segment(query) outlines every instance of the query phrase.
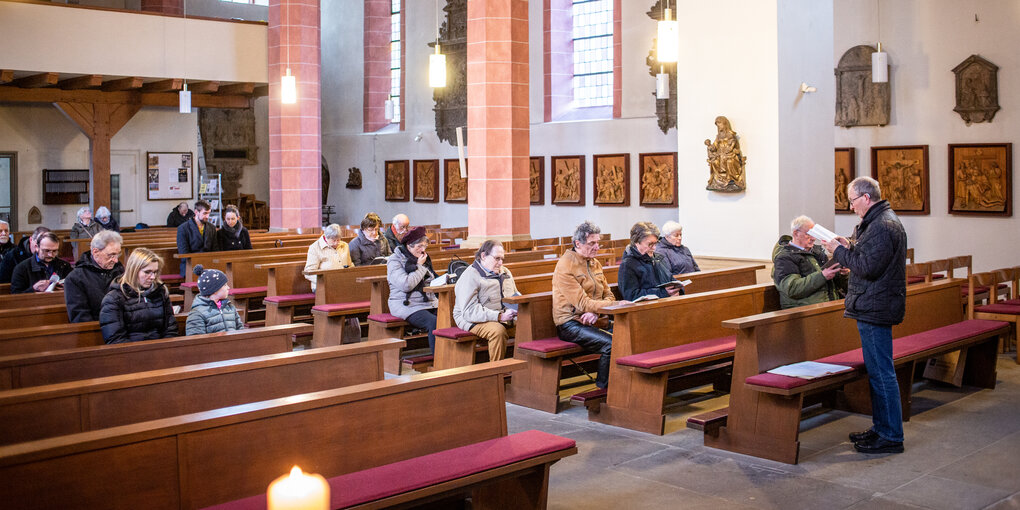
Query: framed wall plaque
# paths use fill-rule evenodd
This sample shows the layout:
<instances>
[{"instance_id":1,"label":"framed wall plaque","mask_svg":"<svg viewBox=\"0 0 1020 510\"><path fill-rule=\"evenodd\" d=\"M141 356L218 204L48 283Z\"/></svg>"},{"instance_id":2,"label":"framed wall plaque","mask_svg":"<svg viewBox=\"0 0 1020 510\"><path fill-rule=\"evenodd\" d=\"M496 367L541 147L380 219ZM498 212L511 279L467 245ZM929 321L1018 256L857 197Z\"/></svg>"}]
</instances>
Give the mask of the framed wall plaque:
<instances>
[{"instance_id":1,"label":"framed wall plaque","mask_svg":"<svg viewBox=\"0 0 1020 510\"><path fill-rule=\"evenodd\" d=\"M630 206L630 200L630 154L611 154L607 155L593 155L594 179L593 191L594 195L593 203L598 206Z\"/></svg>"},{"instance_id":2,"label":"framed wall plaque","mask_svg":"<svg viewBox=\"0 0 1020 510\"><path fill-rule=\"evenodd\" d=\"M676 172L677 160L677 153L651 153L639 155L639 202L640 206L665 207L677 206L677 176Z\"/></svg>"},{"instance_id":3,"label":"framed wall plaque","mask_svg":"<svg viewBox=\"0 0 1020 510\"><path fill-rule=\"evenodd\" d=\"M531 157L529 160L529 173L530 205L544 205L544 178L545 172L544 157Z\"/></svg>"},{"instance_id":4,"label":"framed wall plaque","mask_svg":"<svg viewBox=\"0 0 1020 510\"><path fill-rule=\"evenodd\" d=\"M444 163L445 186L444 199L445 202L468 202L468 183L466 178L461 177L460 170L460 163L459 159L446 159ZM466 158L465 165L469 167L469 162Z\"/></svg>"},{"instance_id":5,"label":"framed wall plaque","mask_svg":"<svg viewBox=\"0 0 1020 510\"><path fill-rule=\"evenodd\" d=\"M995 143L993 144L950 144L948 152L949 164L949 213L959 215L992 216L1012 216L1012 143Z\"/></svg>"},{"instance_id":6,"label":"framed wall plaque","mask_svg":"<svg viewBox=\"0 0 1020 510\"><path fill-rule=\"evenodd\" d=\"M908 146L871 147L871 176L881 184L882 199L887 199L895 212L906 215L926 215L930 213L929 184L929 162L927 145Z\"/></svg>"},{"instance_id":7,"label":"framed wall plaque","mask_svg":"<svg viewBox=\"0 0 1020 510\"><path fill-rule=\"evenodd\" d=\"M574 156L551 156L552 196L551 203L556 205L583 206L585 202L584 185L584 156L579 154Z\"/></svg>"},{"instance_id":8,"label":"framed wall plaque","mask_svg":"<svg viewBox=\"0 0 1020 510\"><path fill-rule=\"evenodd\" d=\"M399 161L385 161L385 190L384 199L387 201L409 201L409 163L406 159Z\"/></svg>"},{"instance_id":9,"label":"framed wall plaque","mask_svg":"<svg viewBox=\"0 0 1020 510\"><path fill-rule=\"evenodd\" d=\"M835 148L835 156L834 205L836 214L852 214L847 194L847 186L856 176L856 165L855 148Z\"/></svg>"},{"instance_id":10,"label":"framed wall plaque","mask_svg":"<svg viewBox=\"0 0 1020 510\"><path fill-rule=\"evenodd\" d=\"M413 200L417 202L438 202L439 198L439 160L415 160L413 163L414 185L414 191Z\"/></svg>"},{"instance_id":11,"label":"framed wall plaque","mask_svg":"<svg viewBox=\"0 0 1020 510\"><path fill-rule=\"evenodd\" d=\"M193 168L191 152L147 152L147 200L188 200L193 197L192 176Z\"/></svg>"}]
</instances>

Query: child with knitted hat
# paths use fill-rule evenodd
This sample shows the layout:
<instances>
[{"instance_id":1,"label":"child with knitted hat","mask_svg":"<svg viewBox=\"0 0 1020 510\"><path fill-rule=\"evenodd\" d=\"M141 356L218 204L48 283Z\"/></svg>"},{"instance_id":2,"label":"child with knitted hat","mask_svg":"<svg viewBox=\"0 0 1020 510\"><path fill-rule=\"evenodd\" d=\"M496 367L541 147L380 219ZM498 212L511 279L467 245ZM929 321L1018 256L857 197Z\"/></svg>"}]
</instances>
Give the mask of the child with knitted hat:
<instances>
[{"instance_id":1,"label":"child with knitted hat","mask_svg":"<svg viewBox=\"0 0 1020 510\"><path fill-rule=\"evenodd\" d=\"M243 329L243 324L236 309L228 297L230 288L228 284L226 275L221 271L214 269L205 270L202 265L197 265L194 270L197 277L197 284L200 295L194 299L186 324L186 335L193 335Z\"/></svg>"}]
</instances>

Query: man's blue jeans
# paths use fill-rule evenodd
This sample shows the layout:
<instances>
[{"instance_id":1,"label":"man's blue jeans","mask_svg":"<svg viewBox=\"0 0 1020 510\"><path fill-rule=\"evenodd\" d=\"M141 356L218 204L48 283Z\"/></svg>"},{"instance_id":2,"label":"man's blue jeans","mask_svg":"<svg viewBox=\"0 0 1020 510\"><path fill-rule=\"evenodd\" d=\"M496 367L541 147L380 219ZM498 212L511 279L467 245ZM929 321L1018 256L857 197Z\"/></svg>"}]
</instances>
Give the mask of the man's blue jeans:
<instances>
[{"instance_id":1,"label":"man's blue jeans","mask_svg":"<svg viewBox=\"0 0 1020 510\"><path fill-rule=\"evenodd\" d=\"M861 321L857 321L862 347L863 357L869 376L873 421L873 430L884 440L898 442L903 442L902 414L899 389L892 357L892 337L891 326L878 325Z\"/></svg>"}]
</instances>

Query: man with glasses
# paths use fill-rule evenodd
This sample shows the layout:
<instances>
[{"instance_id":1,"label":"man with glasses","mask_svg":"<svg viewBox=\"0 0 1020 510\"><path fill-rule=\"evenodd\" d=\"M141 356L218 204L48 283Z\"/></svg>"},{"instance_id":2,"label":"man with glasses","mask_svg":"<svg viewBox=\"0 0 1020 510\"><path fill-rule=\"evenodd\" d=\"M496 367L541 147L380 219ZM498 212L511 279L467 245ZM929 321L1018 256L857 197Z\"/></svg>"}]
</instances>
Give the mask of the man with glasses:
<instances>
[{"instance_id":1,"label":"man with glasses","mask_svg":"<svg viewBox=\"0 0 1020 510\"><path fill-rule=\"evenodd\" d=\"M60 245L60 239L51 232L45 232L38 237L38 250L35 255L19 263L14 269L11 282L11 294L23 293L44 292L51 284L50 280L55 274L60 281L72 271L71 265L57 257Z\"/></svg>"},{"instance_id":2,"label":"man with glasses","mask_svg":"<svg viewBox=\"0 0 1020 510\"><path fill-rule=\"evenodd\" d=\"M835 300L845 293L847 282L845 275L838 263L823 268L828 259L822 247L815 245L815 239L806 232L815 224L808 216L800 216L791 221L791 235L782 235L773 249L773 279L780 298L780 302L783 309Z\"/></svg>"},{"instance_id":3,"label":"man with glasses","mask_svg":"<svg viewBox=\"0 0 1020 510\"><path fill-rule=\"evenodd\" d=\"M474 262L458 278L455 288L455 304L452 314L457 326L487 341L490 362L504 359L509 338L515 334L513 322L517 314L516 309L510 308L503 304L502 299L519 294L515 285L511 271L503 265L505 250L501 242L493 240L485 240L476 252Z\"/></svg>"},{"instance_id":4,"label":"man with glasses","mask_svg":"<svg viewBox=\"0 0 1020 510\"><path fill-rule=\"evenodd\" d=\"M124 268L119 259L123 239L116 231L104 230L93 236L90 245L90 251L83 253L77 262L74 269L67 277L64 284L66 306L70 323L97 321L102 302L113 279L124 273Z\"/></svg>"},{"instance_id":5,"label":"man with glasses","mask_svg":"<svg viewBox=\"0 0 1020 510\"><path fill-rule=\"evenodd\" d=\"M887 200L882 200L879 183L870 177L859 177L849 184L847 190L850 207L861 219L853 234L854 243L840 237L825 243L826 248L841 265L850 269L849 287L845 302L845 316L856 320L861 339L863 355L870 382L873 424L869 430L850 434L850 438L859 453L899 453L904 452L902 418L899 389L892 357L892 326L902 322L905 312L906 281L905 272L907 237L903 227Z\"/></svg>"},{"instance_id":6,"label":"man with glasses","mask_svg":"<svg viewBox=\"0 0 1020 510\"><path fill-rule=\"evenodd\" d=\"M403 238L409 230L410 221L408 216L404 214L398 214L393 217L391 227L387 228L384 234L390 249L391 250L395 251L397 247L401 245Z\"/></svg>"}]
</instances>

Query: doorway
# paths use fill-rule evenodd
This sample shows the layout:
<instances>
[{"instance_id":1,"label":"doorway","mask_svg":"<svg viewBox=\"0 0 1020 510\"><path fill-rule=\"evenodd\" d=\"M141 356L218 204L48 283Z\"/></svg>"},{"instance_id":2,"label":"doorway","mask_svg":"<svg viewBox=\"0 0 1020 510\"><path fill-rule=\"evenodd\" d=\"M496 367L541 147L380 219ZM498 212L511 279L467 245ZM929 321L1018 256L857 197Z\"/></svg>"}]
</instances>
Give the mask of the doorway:
<instances>
[{"instance_id":1,"label":"doorway","mask_svg":"<svg viewBox=\"0 0 1020 510\"><path fill-rule=\"evenodd\" d=\"M137 170L140 153L136 151L111 151L111 191L110 195L111 199L110 209L113 216L121 227L132 227L140 221L137 211Z\"/></svg>"},{"instance_id":2,"label":"doorway","mask_svg":"<svg viewBox=\"0 0 1020 510\"><path fill-rule=\"evenodd\" d=\"M0 220L7 221L12 232L17 231L18 227L17 223L17 154L13 152L0 152Z\"/></svg>"}]
</instances>

